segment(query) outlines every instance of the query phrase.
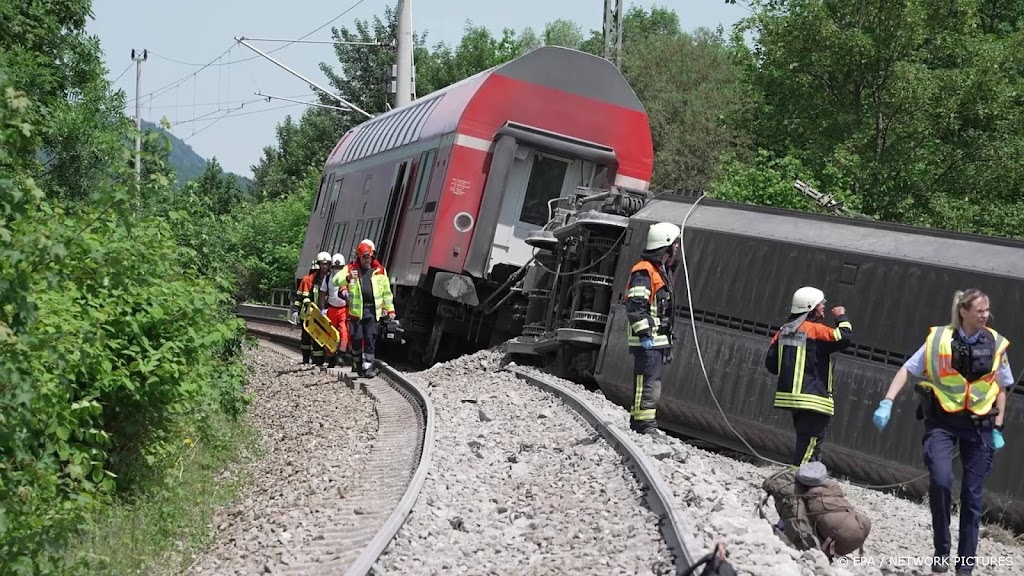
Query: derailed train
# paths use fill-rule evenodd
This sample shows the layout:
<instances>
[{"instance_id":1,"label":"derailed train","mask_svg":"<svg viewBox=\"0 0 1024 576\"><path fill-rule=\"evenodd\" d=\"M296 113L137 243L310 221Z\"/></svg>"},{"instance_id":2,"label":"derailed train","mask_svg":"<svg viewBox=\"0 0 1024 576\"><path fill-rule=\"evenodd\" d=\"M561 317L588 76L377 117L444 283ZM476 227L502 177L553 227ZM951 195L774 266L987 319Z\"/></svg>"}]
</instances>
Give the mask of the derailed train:
<instances>
[{"instance_id":1,"label":"derailed train","mask_svg":"<svg viewBox=\"0 0 1024 576\"><path fill-rule=\"evenodd\" d=\"M1013 241L703 199L690 214L697 196L687 192L652 195L646 191L654 165L648 115L623 77L608 61L565 48L544 47L366 122L347 133L329 156L296 275L320 250L350 254L361 238L371 237L391 278L410 356L429 363L469 347L487 347L511 339L508 352L554 366L562 375L596 383L608 397L626 407L631 397L632 363L626 347L623 288L650 224L660 221L685 222L683 243L690 280L689 291L681 267L675 277L677 327L673 361L664 375L658 422L670 428L742 451L749 451L726 424L705 381L692 332L694 322L711 387L731 426L762 455L785 460L793 442L792 424L786 413L772 408L774 381L762 365L770 336L784 320L793 290L806 284L823 288L830 302L847 306L854 329L856 345L839 356L835 370L836 412L824 448L825 462L833 471L872 485L906 482L905 491L919 496L928 490L919 443L924 426L914 418L915 399L908 389L896 400L890 425L881 433L871 425L871 415L896 369L923 341L928 326L947 322L953 291L978 286L992 297L993 325L1015 343L1024 342L1024 327L1018 305L1024 295L1024 243ZM1024 499L1011 463L1024 455L1021 394L1015 391L1009 399L1005 427L1006 445L998 454L985 492L990 516L1024 527ZM1023 354L1014 371L1024 368Z\"/></svg>"},{"instance_id":2,"label":"derailed train","mask_svg":"<svg viewBox=\"0 0 1024 576\"><path fill-rule=\"evenodd\" d=\"M794 437L789 413L772 408L776 379L763 367L770 337L786 319L793 291L811 284L824 290L830 305L845 305L854 329L854 345L837 356L834 372L835 414L823 447L824 462L832 471L873 486L909 482L901 487L912 496L927 494L928 481L921 450L923 422L915 418L917 399L908 386L894 404L892 421L879 433L870 420L897 369L924 341L929 326L948 323L953 294L958 288L979 287L992 298L992 325L1013 342L1024 342L1024 318L1019 305L1024 297L1024 242L717 201L688 192L657 195L630 213L616 208L621 196L645 197L647 193L614 189L603 193L581 190L549 228L550 237L536 236L538 263L526 277L522 291L530 297L532 312L522 336L509 344L510 354L540 355L566 378L596 382L608 398L626 407L632 400L632 361L627 349L624 291L631 267L639 258L649 225L662 221L685 223L682 242L688 275L680 265L673 278L676 306L674 361L665 371L658 421L668 428L750 454L737 433L762 456L788 462ZM997 453L986 487L987 516L1024 529L1023 481L1014 464L1024 457L1024 443L1013 441L1024 428L1024 391L1016 387L1008 399L1005 423L1006 446ZM1014 356L1012 344L1009 354L1019 384L1024 367L1024 354Z\"/></svg>"}]
</instances>

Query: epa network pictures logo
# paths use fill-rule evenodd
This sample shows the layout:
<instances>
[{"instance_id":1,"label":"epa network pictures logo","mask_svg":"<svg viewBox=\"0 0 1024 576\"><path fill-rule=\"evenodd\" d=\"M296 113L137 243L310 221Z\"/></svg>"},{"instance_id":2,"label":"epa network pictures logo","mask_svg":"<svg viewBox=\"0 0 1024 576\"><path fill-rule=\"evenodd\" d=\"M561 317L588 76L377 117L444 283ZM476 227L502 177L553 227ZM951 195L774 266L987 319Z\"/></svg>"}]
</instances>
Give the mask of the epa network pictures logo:
<instances>
[{"instance_id":1,"label":"epa network pictures logo","mask_svg":"<svg viewBox=\"0 0 1024 576\"><path fill-rule=\"evenodd\" d=\"M919 556L843 556L836 559L836 563L841 567L863 566L901 568L928 568L936 565L948 567L952 569L956 563L956 558ZM975 556L960 559L959 566L968 567L1008 567L1014 565L1014 560L1012 556Z\"/></svg>"}]
</instances>

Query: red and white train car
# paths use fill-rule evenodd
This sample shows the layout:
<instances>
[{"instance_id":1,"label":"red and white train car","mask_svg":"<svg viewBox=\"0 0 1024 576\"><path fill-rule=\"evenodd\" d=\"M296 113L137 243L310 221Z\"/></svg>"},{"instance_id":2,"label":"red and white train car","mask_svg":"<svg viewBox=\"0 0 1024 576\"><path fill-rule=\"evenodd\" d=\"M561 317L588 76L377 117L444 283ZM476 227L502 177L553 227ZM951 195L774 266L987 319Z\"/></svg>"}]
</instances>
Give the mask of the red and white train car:
<instances>
[{"instance_id":1,"label":"red and white train car","mask_svg":"<svg viewBox=\"0 0 1024 576\"><path fill-rule=\"evenodd\" d=\"M606 59L562 47L543 47L360 124L345 134L330 154L312 211L296 275L302 276L317 252L343 253L350 259L359 240L372 238L393 283L398 314L415 354L430 363L443 341L471 339L483 347L519 334L521 315L510 302L483 315L488 296L529 260L534 249L525 242L526 235L548 223L550 199L571 194L577 187L617 185L646 190L653 170L653 149L648 117L641 103L620 72Z\"/></svg>"}]
</instances>

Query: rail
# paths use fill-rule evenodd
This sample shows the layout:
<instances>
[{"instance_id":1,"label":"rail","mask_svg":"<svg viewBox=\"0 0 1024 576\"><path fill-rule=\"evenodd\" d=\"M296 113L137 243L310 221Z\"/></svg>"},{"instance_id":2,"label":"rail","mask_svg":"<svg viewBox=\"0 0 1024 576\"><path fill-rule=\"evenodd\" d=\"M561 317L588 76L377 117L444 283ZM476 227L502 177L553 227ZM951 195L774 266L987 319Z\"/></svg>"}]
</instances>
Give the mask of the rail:
<instances>
[{"instance_id":1,"label":"rail","mask_svg":"<svg viewBox=\"0 0 1024 576\"><path fill-rule=\"evenodd\" d=\"M435 411L428 395L417 383L386 362L377 359L376 364L382 381L392 388L415 408L420 432L419 448L419 458L416 468L411 474L408 486L389 516L345 572L346 576L361 576L369 573L375 563L384 552L408 518L423 488L432 461L435 433ZM294 328L287 320L287 309L276 307L246 304L240 304L235 314L248 322L268 324L272 326ZM297 348L301 344L298 334L263 329L250 325L249 332L259 337Z\"/></svg>"},{"instance_id":2,"label":"rail","mask_svg":"<svg viewBox=\"0 0 1024 576\"><path fill-rule=\"evenodd\" d=\"M568 388L545 378L538 377L512 368L505 368L521 379L559 397L582 416L622 456L627 460L627 464L643 487L647 488L645 496L648 507L659 516L662 535L675 560L677 574L685 574L705 556L685 521L676 503L671 489L662 478L652 460L620 429L603 417L580 396Z\"/></svg>"}]
</instances>

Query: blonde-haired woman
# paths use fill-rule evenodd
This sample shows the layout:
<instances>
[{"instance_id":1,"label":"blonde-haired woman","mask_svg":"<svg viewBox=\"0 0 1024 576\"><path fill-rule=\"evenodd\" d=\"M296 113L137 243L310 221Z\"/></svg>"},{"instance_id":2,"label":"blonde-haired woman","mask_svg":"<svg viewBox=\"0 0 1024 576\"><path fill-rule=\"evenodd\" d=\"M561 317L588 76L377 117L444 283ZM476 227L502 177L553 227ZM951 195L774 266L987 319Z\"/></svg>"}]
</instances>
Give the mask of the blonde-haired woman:
<instances>
[{"instance_id":1,"label":"blonde-haired woman","mask_svg":"<svg viewBox=\"0 0 1024 576\"><path fill-rule=\"evenodd\" d=\"M895 375L884 398L872 418L878 429L883 429L889 420L893 400L903 388L910 373L922 379L916 387L922 397L917 416L925 420L925 432L922 443L924 460L930 475L929 499L932 517L935 561L932 572L945 572L952 563L958 576L971 574L974 566L983 504L983 483L990 471L993 453L1003 446L1002 428L1005 411L1007 390L1014 382L1006 354L1010 341L986 325L990 317L989 298L978 289L955 292L950 324L930 328L926 341ZM951 536L949 526L953 479L952 462L957 441L964 470L961 497L961 515L957 558L950 563Z\"/></svg>"}]
</instances>

